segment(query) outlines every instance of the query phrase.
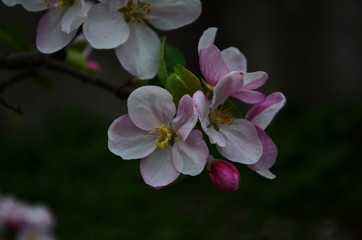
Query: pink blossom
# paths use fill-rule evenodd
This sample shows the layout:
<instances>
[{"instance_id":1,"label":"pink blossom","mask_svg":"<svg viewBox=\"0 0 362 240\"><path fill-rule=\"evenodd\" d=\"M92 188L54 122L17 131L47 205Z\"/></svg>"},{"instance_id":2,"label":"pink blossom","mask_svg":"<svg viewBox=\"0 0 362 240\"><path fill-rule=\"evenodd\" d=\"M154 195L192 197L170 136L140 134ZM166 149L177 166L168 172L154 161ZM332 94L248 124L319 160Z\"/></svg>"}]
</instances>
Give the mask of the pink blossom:
<instances>
[{"instance_id":1,"label":"pink blossom","mask_svg":"<svg viewBox=\"0 0 362 240\"><path fill-rule=\"evenodd\" d=\"M238 190L241 179L239 170L230 162L223 160L214 159L213 158L208 162L209 176L211 181L215 187L224 192L232 192Z\"/></svg>"},{"instance_id":2,"label":"pink blossom","mask_svg":"<svg viewBox=\"0 0 362 240\"><path fill-rule=\"evenodd\" d=\"M247 70L247 61L245 56L235 47L230 47L221 51L214 45L214 41L217 29L218 28L208 28L200 38L198 46L200 69L206 81L212 86L214 86L229 73L233 71L243 72L244 78L244 84L232 94L232 96L244 102L252 104L256 103L264 99L264 94L252 90L259 88L267 81L268 77L266 73L261 71L248 73Z\"/></svg>"},{"instance_id":3,"label":"pink blossom","mask_svg":"<svg viewBox=\"0 0 362 240\"><path fill-rule=\"evenodd\" d=\"M197 91L193 96L195 106L202 128L209 138L211 143L216 145L217 149L223 156L232 161L247 164L253 164L257 162L263 154L262 145L258 136L258 133L252 122L244 119L236 119L231 109L225 106L224 102L228 98L238 89L240 89L243 85L243 74L239 72L232 72L216 83L211 103L202 91Z\"/></svg>"},{"instance_id":4,"label":"pink blossom","mask_svg":"<svg viewBox=\"0 0 362 240\"><path fill-rule=\"evenodd\" d=\"M128 108L128 114L122 116L114 121L111 125L108 131L108 146L110 151L126 160L131 159L141 159L140 166L141 175L146 183L155 188L159 188L168 185L178 178L180 173L194 176L199 174L205 166L208 154L208 149L200 131L193 129L197 121L194 110L193 102L191 97L187 95L183 96L179 102L177 114L176 113L176 107L169 92L162 88L154 86L145 86L135 90L129 97L127 102Z\"/></svg>"},{"instance_id":5,"label":"pink blossom","mask_svg":"<svg viewBox=\"0 0 362 240\"><path fill-rule=\"evenodd\" d=\"M82 24L92 4L84 0L31 0L2 0L7 6L13 6L20 3L27 11L37 11L48 10L41 18L38 25L37 32L36 43L38 50L44 53L53 53L67 46L77 33L79 28Z\"/></svg>"},{"instance_id":6,"label":"pink blossom","mask_svg":"<svg viewBox=\"0 0 362 240\"><path fill-rule=\"evenodd\" d=\"M99 3L94 5L89 12L83 28L84 33L86 38L94 48L103 49L115 49L117 57L124 68L133 75L140 79L145 79L152 78L156 75L158 67L158 60L160 48L160 41L157 35L152 29L147 26L148 23L161 30L169 30L178 28L194 21L201 14L201 4L200 0L119 0L103 0Z\"/></svg>"}]
</instances>

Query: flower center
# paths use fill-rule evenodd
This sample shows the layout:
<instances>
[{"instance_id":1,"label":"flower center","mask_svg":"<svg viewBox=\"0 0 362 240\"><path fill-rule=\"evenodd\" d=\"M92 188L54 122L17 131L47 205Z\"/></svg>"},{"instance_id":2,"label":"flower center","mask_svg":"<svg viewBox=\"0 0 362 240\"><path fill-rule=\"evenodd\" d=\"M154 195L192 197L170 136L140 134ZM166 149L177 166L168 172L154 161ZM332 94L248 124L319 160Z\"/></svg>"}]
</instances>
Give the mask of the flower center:
<instances>
[{"instance_id":1,"label":"flower center","mask_svg":"<svg viewBox=\"0 0 362 240\"><path fill-rule=\"evenodd\" d=\"M149 10L150 5L149 3L145 3L139 0L135 1L133 0L129 0L126 6L120 9L120 13L121 11L124 15L124 18L126 22L132 21L133 23L138 24L146 24L149 20L150 19L145 16L150 13L150 8Z\"/></svg>"},{"instance_id":2,"label":"flower center","mask_svg":"<svg viewBox=\"0 0 362 240\"><path fill-rule=\"evenodd\" d=\"M212 126L217 130L219 130L219 125L222 124L231 125L233 120L235 119L235 114L232 107L225 108L225 106L224 105L220 105L219 107L211 111L210 112L208 116L209 118L210 123L208 126L208 127Z\"/></svg>"},{"instance_id":3,"label":"flower center","mask_svg":"<svg viewBox=\"0 0 362 240\"><path fill-rule=\"evenodd\" d=\"M171 147L174 143L174 141L176 134L171 126L167 128L165 125L161 125L163 126L155 127L155 130L157 131L151 131L147 133L152 134L159 134L155 142L156 146L157 146L163 149L164 148L167 146L171 145Z\"/></svg>"},{"instance_id":4,"label":"flower center","mask_svg":"<svg viewBox=\"0 0 362 240\"><path fill-rule=\"evenodd\" d=\"M48 9L49 7L53 7L55 6L59 8L65 5L72 5L74 1L75 0L58 0L56 4L52 3L54 2L50 0L44 0L44 1L47 5Z\"/></svg>"}]
</instances>

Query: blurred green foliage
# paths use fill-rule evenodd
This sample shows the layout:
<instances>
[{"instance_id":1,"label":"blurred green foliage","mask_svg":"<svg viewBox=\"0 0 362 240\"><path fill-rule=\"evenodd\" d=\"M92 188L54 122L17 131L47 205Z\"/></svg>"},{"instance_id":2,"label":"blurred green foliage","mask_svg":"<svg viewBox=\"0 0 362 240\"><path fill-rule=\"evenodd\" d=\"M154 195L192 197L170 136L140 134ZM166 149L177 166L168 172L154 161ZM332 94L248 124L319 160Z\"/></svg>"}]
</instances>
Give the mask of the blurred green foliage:
<instances>
[{"instance_id":1,"label":"blurred green foliage","mask_svg":"<svg viewBox=\"0 0 362 240\"><path fill-rule=\"evenodd\" d=\"M242 183L238 192L227 194L218 191L210 183L206 172L196 177L187 177L179 184L160 190L154 190L142 182L138 167L139 161L124 161L107 150L107 129L111 122L79 111L59 110L50 113L46 120L46 125L22 131L14 135L1 136L0 145L1 156L0 179L0 190L5 194L10 194L33 203L42 202L48 205L58 219L55 231L59 239L75 240L84 239L94 240L133 239L161 240L178 239L243 239L271 239L275 240L292 239L361 239L362 233L360 226L362 219L362 193L360 185L362 181L361 141L362 103L347 106L337 105L309 110L297 104L289 102L267 129L267 133L275 140L280 152L277 163L272 170L278 177L274 180L264 179L244 166L239 165L242 177Z\"/></svg>"}]
</instances>

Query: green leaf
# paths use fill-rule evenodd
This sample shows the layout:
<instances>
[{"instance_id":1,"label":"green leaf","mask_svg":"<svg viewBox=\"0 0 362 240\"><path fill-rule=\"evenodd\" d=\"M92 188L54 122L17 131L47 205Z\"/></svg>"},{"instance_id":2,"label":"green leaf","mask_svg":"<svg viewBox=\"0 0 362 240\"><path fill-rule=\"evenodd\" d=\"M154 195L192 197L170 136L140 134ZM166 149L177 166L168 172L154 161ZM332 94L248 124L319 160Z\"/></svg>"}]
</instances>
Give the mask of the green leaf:
<instances>
[{"instance_id":1,"label":"green leaf","mask_svg":"<svg viewBox=\"0 0 362 240\"><path fill-rule=\"evenodd\" d=\"M0 22L0 42L1 42L7 45L15 50L24 51L34 50L35 48L31 42L28 37L24 32L24 31L15 25L8 23L4 22Z\"/></svg>"},{"instance_id":2,"label":"green leaf","mask_svg":"<svg viewBox=\"0 0 362 240\"><path fill-rule=\"evenodd\" d=\"M185 59L181 51L175 47L172 46L167 44L165 38L161 38L161 48L160 53L159 66L157 76L163 85L165 86L168 78L170 74L172 74L174 70L174 67L178 64L184 66L185 66Z\"/></svg>"},{"instance_id":3,"label":"green leaf","mask_svg":"<svg viewBox=\"0 0 362 240\"><path fill-rule=\"evenodd\" d=\"M177 64L174 68L174 73L173 73L168 77L166 85L166 88L170 93L173 96L175 104L177 105L182 96L186 94L192 96L196 91L201 89L201 87L199 79L191 72L185 68L181 65Z\"/></svg>"},{"instance_id":4,"label":"green leaf","mask_svg":"<svg viewBox=\"0 0 362 240\"><path fill-rule=\"evenodd\" d=\"M66 50L67 52L67 56L65 60L65 62L81 70L86 71L87 71L86 62L85 58L83 56L80 52L76 50L71 48L67 48Z\"/></svg>"}]
</instances>

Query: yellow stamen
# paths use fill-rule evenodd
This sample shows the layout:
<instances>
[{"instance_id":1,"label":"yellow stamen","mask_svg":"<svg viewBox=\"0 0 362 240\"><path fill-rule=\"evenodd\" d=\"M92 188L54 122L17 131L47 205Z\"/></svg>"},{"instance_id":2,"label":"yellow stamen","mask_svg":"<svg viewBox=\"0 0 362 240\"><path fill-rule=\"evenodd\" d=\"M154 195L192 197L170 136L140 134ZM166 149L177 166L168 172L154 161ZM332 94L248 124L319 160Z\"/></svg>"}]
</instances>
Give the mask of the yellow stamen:
<instances>
[{"instance_id":1,"label":"yellow stamen","mask_svg":"<svg viewBox=\"0 0 362 240\"><path fill-rule=\"evenodd\" d=\"M235 114L233 111L232 107L230 107L225 109L223 105L221 105L216 109L212 110L209 114L209 118L210 124L208 127L212 126L217 130L219 130L219 125L222 124L231 125L233 120L235 119Z\"/></svg>"},{"instance_id":2,"label":"yellow stamen","mask_svg":"<svg viewBox=\"0 0 362 240\"><path fill-rule=\"evenodd\" d=\"M136 1L132 0L127 1L127 5L119 10L121 12L124 14L124 18L127 22L131 21L136 24L147 24L148 20L150 19L145 16L150 13L150 8L149 10L150 5L149 3L145 3L139 0Z\"/></svg>"},{"instance_id":3,"label":"yellow stamen","mask_svg":"<svg viewBox=\"0 0 362 240\"><path fill-rule=\"evenodd\" d=\"M155 127L155 130L157 131L151 131L147 133L152 134L159 134L155 142L155 145L163 149L164 147L165 149L166 146L173 145L175 136L175 133L171 126L167 128L165 125L161 125L163 126Z\"/></svg>"}]
</instances>

